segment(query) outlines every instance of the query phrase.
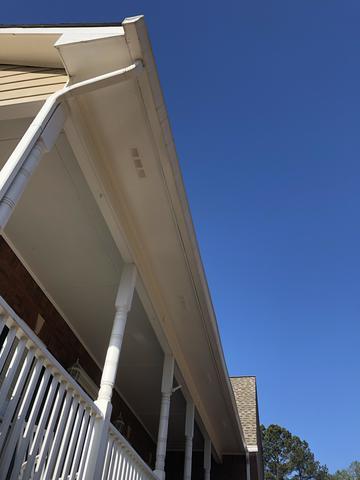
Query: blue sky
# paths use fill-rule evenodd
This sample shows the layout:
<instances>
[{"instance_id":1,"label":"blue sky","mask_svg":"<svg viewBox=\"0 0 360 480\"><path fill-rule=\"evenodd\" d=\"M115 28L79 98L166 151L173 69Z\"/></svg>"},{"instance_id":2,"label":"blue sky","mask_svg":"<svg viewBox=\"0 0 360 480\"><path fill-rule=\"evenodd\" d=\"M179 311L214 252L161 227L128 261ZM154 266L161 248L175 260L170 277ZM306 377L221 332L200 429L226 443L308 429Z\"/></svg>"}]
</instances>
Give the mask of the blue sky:
<instances>
[{"instance_id":1,"label":"blue sky","mask_svg":"<svg viewBox=\"0 0 360 480\"><path fill-rule=\"evenodd\" d=\"M47 2L34 0L30 2L5 2L1 9L1 23L37 23L93 21L120 21L123 17L145 13L165 94L199 242L217 315L230 374L255 374L258 378L261 420L266 424L278 423L307 440L320 461L327 464L332 471L360 458L360 421L359 346L360 324L360 2L356 0L315 0L161 1L78 1Z\"/></svg>"}]
</instances>

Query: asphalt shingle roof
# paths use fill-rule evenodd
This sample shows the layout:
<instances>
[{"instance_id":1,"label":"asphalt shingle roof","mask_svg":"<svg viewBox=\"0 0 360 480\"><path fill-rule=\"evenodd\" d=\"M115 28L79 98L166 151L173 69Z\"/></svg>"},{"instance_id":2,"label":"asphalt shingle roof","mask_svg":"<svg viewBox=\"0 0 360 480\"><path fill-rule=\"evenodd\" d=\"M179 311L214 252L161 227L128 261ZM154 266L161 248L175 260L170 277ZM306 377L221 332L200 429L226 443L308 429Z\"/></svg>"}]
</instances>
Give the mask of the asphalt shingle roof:
<instances>
[{"instance_id":1,"label":"asphalt shingle roof","mask_svg":"<svg viewBox=\"0 0 360 480\"><path fill-rule=\"evenodd\" d=\"M256 377L250 376L245 377L234 377L230 378L235 397L239 415L245 438L246 446L253 446L258 445L257 436L257 407L256 384Z\"/></svg>"}]
</instances>

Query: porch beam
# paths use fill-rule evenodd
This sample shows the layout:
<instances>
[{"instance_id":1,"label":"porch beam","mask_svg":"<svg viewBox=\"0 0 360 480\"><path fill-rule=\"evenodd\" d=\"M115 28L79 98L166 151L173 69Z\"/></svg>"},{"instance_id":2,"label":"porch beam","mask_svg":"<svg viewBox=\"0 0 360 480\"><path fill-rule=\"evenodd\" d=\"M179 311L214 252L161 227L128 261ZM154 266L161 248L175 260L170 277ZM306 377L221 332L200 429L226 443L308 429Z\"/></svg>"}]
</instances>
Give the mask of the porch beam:
<instances>
[{"instance_id":1,"label":"porch beam","mask_svg":"<svg viewBox=\"0 0 360 480\"><path fill-rule=\"evenodd\" d=\"M184 480L191 480L192 468L192 456L193 446L194 424L194 417L195 409L193 401L188 401L186 407L185 435L185 450L184 473Z\"/></svg>"},{"instance_id":2,"label":"porch beam","mask_svg":"<svg viewBox=\"0 0 360 480\"><path fill-rule=\"evenodd\" d=\"M159 425L157 445L156 456L155 473L159 480L165 480L165 463L167 443L168 429L170 406L170 401L173 388L174 366L174 357L169 354L165 354L163 367L163 371L161 391L161 404Z\"/></svg>"}]
</instances>

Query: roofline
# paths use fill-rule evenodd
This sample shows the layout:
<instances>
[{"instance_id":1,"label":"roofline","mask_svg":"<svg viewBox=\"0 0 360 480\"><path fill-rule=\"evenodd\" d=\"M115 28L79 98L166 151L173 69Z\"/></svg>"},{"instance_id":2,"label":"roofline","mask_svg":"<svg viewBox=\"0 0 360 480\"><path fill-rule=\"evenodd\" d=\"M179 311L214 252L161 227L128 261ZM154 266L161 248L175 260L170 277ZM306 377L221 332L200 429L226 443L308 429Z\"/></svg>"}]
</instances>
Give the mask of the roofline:
<instances>
[{"instance_id":1,"label":"roofline","mask_svg":"<svg viewBox=\"0 0 360 480\"><path fill-rule=\"evenodd\" d=\"M100 22L66 23L42 24L0 24L0 29L5 28L24 28L28 29L39 28L67 28L90 27L110 27L112 26L117 27L122 25L122 20L117 22Z\"/></svg>"}]
</instances>

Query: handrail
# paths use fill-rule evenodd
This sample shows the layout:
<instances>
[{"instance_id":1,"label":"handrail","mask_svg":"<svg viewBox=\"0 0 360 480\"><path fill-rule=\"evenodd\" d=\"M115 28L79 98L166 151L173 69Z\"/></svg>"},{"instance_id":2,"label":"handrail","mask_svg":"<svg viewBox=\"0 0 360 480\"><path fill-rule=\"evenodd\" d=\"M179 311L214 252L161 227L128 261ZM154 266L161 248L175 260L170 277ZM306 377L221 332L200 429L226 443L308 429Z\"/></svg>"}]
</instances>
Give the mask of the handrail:
<instances>
[{"instance_id":1,"label":"handrail","mask_svg":"<svg viewBox=\"0 0 360 480\"><path fill-rule=\"evenodd\" d=\"M0 315L6 316L5 321L8 325L14 324L21 329L28 339L28 344L35 349L35 356L40 359L46 359L48 363L50 363L55 375L58 375L60 380L63 379L77 392L84 402L90 405L98 417L101 417L102 415L99 409L94 402L81 387L61 365L46 347L42 341L38 338L30 328L16 313L0 295Z\"/></svg>"},{"instance_id":2,"label":"handrail","mask_svg":"<svg viewBox=\"0 0 360 480\"><path fill-rule=\"evenodd\" d=\"M106 450L104 461L100 466L101 480L132 480L136 479L149 480L158 479L154 473L124 437L108 421L93 401L47 349L43 343L7 303L0 296L0 473L7 478L19 478L35 480L54 478L61 480L88 480L87 468L92 459L98 455L103 446ZM104 442L100 446L92 442L99 426L104 429Z\"/></svg>"},{"instance_id":3,"label":"handrail","mask_svg":"<svg viewBox=\"0 0 360 480\"><path fill-rule=\"evenodd\" d=\"M147 478L157 480L157 477L151 469L144 461L135 450L128 442L118 430L112 425L110 425L109 430L109 441L113 437L115 437L115 440L119 442L121 446L125 448L127 452L136 462L143 472L143 473L147 475Z\"/></svg>"}]
</instances>

